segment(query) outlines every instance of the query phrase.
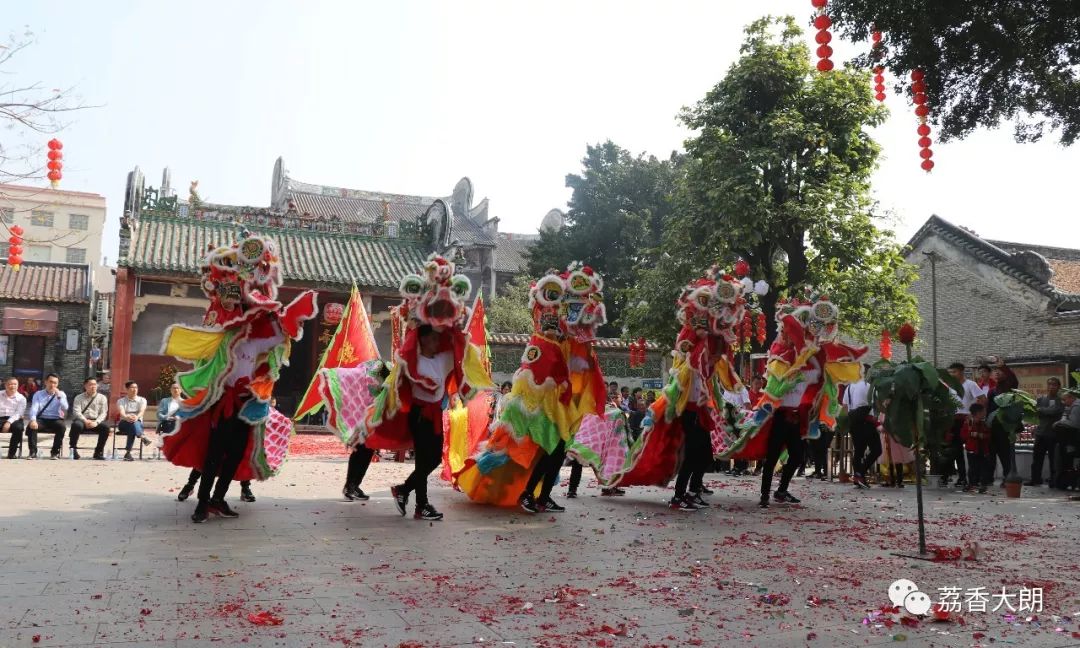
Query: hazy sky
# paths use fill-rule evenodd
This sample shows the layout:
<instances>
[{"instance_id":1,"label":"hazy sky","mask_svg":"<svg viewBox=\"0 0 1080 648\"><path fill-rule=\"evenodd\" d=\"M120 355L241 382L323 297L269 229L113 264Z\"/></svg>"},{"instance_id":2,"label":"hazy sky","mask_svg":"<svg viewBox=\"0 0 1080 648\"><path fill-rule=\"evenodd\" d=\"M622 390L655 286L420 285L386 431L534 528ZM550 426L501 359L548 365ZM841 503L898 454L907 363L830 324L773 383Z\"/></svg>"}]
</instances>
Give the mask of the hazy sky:
<instances>
[{"instance_id":1,"label":"hazy sky","mask_svg":"<svg viewBox=\"0 0 1080 648\"><path fill-rule=\"evenodd\" d=\"M185 196L190 179L198 179L203 200L267 206L274 159L283 156L292 177L308 182L401 193L446 195L464 174L471 178L479 198L486 196L504 231L532 232L549 208L566 206L565 174L579 170L586 144L611 139L629 150L666 156L689 135L674 119L679 109L700 99L737 58L742 27L761 15L793 13L805 24L812 8L803 0L760 0L756 2L559 2L316 2L21 2L5 8L5 24L14 30L33 29L39 42L14 62L20 79L42 81L47 88L75 85L86 102L103 106L79 113L60 136L65 145L64 188L106 194L110 211L104 253L114 263L126 173L138 164L156 187L163 165L172 167L174 185ZM1014 144L1010 128L975 134L963 142L934 146L937 168L930 176L920 170L912 106L890 96L891 119L874 133L885 149L874 190L883 207L896 213L898 236L905 241L932 212L988 237L1080 248L1069 217L1075 217L1080 148L1063 149L1052 140L1032 146ZM855 45L838 44L839 59L855 51Z\"/></svg>"}]
</instances>

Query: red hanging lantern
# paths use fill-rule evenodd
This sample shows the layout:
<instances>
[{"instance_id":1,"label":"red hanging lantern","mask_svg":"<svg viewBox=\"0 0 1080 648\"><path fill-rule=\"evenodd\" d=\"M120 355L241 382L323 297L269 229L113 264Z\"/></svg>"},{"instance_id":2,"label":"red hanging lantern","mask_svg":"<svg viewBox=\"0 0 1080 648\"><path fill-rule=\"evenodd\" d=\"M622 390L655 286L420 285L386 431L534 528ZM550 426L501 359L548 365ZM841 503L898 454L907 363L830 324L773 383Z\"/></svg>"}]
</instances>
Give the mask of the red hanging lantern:
<instances>
[{"instance_id":1,"label":"red hanging lantern","mask_svg":"<svg viewBox=\"0 0 1080 648\"><path fill-rule=\"evenodd\" d=\"M832 20L826 13L827 0L811 0L811 5L817 9L817 14L813 21L813 25L818 31L814 39L820 46L817 50L818 60L816 66L819 71L826 72L833 70L835 65L831 60L832 48L827 45L833 40L829 29L832 25Z\"/></svg>"},{"instance_id":2,"label":"red hanging lantern","mask_svg":"<svg viewBox=\"0 0 1080 648\"><path fill-rule=\"evenodd\" d=\"M884 101L886 97L884 82L884 67L880 65L876 65L873 70L874 74L875 90L875 99L880 102ZM882 32L878 31L872 31L872 56L874 60L880 60L882 56Z\"/></svg>"},{"instance_id":3,"label":"red hanging lantern","mask_svg":"<svg viewBox=\"0 0 1080 648\"><path fill-rule=\"evenodd\" d=\"M741 258L734 264L734 272L736 277L740 279L744 278L748 275L750 271L750 267L748 262Z\"/></svg>"},{"instance_id":4,"label":"red hanging lantern","mask_svg":"<svg viewBox=\"0 0 1080 648\"><path fill-rule=\"evenodd\" d=\"M62 177L62 161L63 156L61 152L63 145L59 140L54 138L48 142L47 146L49 150L47 154L48 160L47 165L48 171L47 176L53 189L57 188Z\"/></svg>"},{"instance_id":5,"label":"red hanging lantern","mask_svg":"<svg viewBox=\"0 0 1080 648\"><path fill-rule=\"evenodd\" d=\"M647 358L647 344L645 338L641 337L637 341L629 343L629 359L631 368L636 368L644 365Z\"/></svg>"},{"instance_id":6,"label":"red hanging lantern","mask_svg":"<svg viewBox=\"0 0 1080 648\"><path fill-rule=\"evenodd\" d=\"M764 312L759 312L757 315L757 341L759 345L764 345L767 336L766 325L766 318Z\"/></svg>"},{"instance_id":7,"label":"red hanging lantern","mask_svg":"<svg viewBox=\"0 0 1080 648\"><path fill-rule=\"evenodd\" d=\"M23 231L22 227L18 225L13 225L9 230L11 234L8 240L9 244L8 255L8 263L15 272L19 271L21 266L23 249L22 246L23 241L22 237Z\"/></svg>"},{"instance_id":8,"label":"red hanging lantern","mask_svg":"<svg viewBox=\"0 0 1080 648\"><path fill-rule=\"evenodd\" d=\"M880 344L880 355L883 360L891 360L892 356L892 350L891 335L889 329L883 329Z\"/></svg>"}]
</instances>

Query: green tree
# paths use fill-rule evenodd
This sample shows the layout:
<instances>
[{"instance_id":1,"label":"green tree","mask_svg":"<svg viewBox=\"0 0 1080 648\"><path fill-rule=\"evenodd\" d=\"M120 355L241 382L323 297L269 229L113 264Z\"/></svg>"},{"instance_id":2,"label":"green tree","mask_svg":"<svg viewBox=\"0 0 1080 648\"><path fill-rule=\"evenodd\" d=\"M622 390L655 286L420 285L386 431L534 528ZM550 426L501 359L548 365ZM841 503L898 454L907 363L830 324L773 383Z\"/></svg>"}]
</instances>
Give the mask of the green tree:
<instances>
[{"instance_id":1,"label":"green tree","mask_svg":"<svg viewBox=\"0 0 1080 648\"><path fill-rule=\"evenodd\" d=\"M912 69L924 70L931 120L940 125L941 139L961 138L978 127L996 127L1004 120L1016 120L1016 138L1021 141L1038 140L1046 130L1059 130L1062 144L1071 145L1080 135L1080 3L1060 0L831 0L827 9L839 32L853 41L869 43L872 30L883 31L883 47L859 60L863 65L881 64L908 85Z\"/></svg>"},{"instance_id":2,"label":"green tree","mask_svg":"<svg viewBox=\"0 0 1080 648\"><path fill-rule=\"evenodd\" d=\"M489 331L493 333L531 333L533 329L532 317L529 305L529 297L530 279L525 276L518 276L513 279L500 294L493 298L490 304L486 309Z\"/></svg>"},{"instance_id":3,"label":"green tree","mask_svg":"<svg viewBox=\"0 0 1080 648\"><path fill-rule=\"evenodd\" d=\"M741 58L699 104L682 112L681 120L698 133L687 142L686 173L677 197L680 212L666 220L663 240L650 261L641 267L640 290L652 299L633 302L625 320L631 329L657 339L670 339L677 325L672 316L672 303L683 285L715 262L730 267L738 256L750 262L755 279L765 279L772 288L761 304L771 322L780 293L799 297L808 286L824 292L842 308L845 331L865 339L916 316L913 298L906 290L915 276L888 232L877 227L869 183L880 149L865 130L882 122L887 112L871 97L869 81L863 73L841 70L822 75L813 70L799 27L789 18L764 18L747 27Z\"/></svg>"},{"instance_id":4,"label":"green tree","mask_svg":"<svg viewBox=\"0 0 1080 648\"><path fill-rule=\"evenodd\" d=\"M557 231L546 230L527 254L529 272L535 279L551 268L564 269L570 262L580 261L600 271L604 278L606 307L609 324L601 329L601 335L618 336L622 325L622 311L637 280L637 268L648 260L650 251L659 244L664 222L673 212L671 197L681 172L679 157L674 154L665 160L642 154L635 157L611 141L588 146L581 174L567 174L565 185L573 190L565 226Z\"/></svg>"}]
</instances>

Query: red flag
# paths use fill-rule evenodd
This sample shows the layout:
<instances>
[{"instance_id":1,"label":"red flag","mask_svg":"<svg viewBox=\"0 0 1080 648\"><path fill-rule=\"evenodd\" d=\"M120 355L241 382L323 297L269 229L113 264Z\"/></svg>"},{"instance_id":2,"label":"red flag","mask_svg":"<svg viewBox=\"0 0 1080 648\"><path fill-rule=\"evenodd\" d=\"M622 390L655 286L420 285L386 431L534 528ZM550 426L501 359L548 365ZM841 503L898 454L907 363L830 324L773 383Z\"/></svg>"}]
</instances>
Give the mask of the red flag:
<instances>
[{"instance_id":1,"label":"red flag","mask_svg":"<svg viewBox=\"0 0 1080 648\"><path fill-rule=\"evenodd\" d=\"M354 285L347 305L340 321L316 369L315 374L298 407L294 418L298 419L316 412L323 406L319 388L321 377L320 370L324 368L351 368L380 357L362 298Z\"/></svg>"},{"instance_id":2,"label":"red flag","mask_svg":"<svg viewBox=\"0 0 1080 648\"><path fill-rule=\"evenodd\" d=\"M485 370L490 374L490 350L488 346L486 315L481 297L478 293L471 314L466 326L465 331L470 342L478 347L482 353L482 359Z\"/></svg>"}]
</instances>

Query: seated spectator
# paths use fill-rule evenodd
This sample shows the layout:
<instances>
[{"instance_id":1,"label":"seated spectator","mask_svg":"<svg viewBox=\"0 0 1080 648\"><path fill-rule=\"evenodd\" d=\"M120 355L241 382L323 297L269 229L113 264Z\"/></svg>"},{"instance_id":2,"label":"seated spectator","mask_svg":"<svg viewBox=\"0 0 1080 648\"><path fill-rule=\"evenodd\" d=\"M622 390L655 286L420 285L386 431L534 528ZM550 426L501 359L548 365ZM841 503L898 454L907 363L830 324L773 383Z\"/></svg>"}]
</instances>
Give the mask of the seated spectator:
<instances>
[{"instance_id":1,"label":"seated spectator","mask_svg":"<svg viewBox=\"0 0 1080 648\"><path fill-rule=\"evenodd\" d=\"M30 401L30 406L28 414L28 438L31 450L28 459L37 459L37 441L36 437L38 430L48 433L52 432L54 436L50 459L59 459L62 443L66 428L64 420L69 407L67 396L59 387L59 376L50 372L45 379L45 388L36 391Z\"/></svg>"},{"instance_id":2,"label":"seated spectator","mask_svg":"<svg viewBox=\"0 0 1080 648\"><path fill-rule=\"evenodd\" d=\"M644 398L639 395L633 402L631 411L628 417L628 426L631 439L631 443L641 436L643 428L643 423L647 409Z\"/></svg>"},{"instance_id":3,"label":"seated spectator","mask_svg":"<svg viewBox=\"0 0 1080 648\"><path fill-rule=\"evenodd\" d=\"M27 405L26 397L21 393L18 378L10 377L4 382L4 390L0 394L0 422L2 422L2 432L11 434L8 452L8 459L14 459L21 445L24 428L23 417L26 411Z\"/></svg>"},{"instance_id":4,"label":"seated spectator","mask_svg":"<svg viewBox=\"0 0 1080 648\"><path fill-rule=\"evenodd\" d=\"M175 429L177 418L177 413L183 400L182 395L182 389L179 384L175 383L170 387L170 396L164 398L158 403L157 410L157 430L158 434L171 434Z\"/></svg>"},{"instance_id":5,"label":"seated spectator","mask_svg":"<svg viewBox=\"0 0 1080 648\"><path fill-rule=\"evenodd\" d=\"M610 402L614 397L620 393L619 387L617 382L612 381L608 383L607 397Z\"/></svg>"},{"instance_id":6,"label":"seated spectator","mask_svg":"<svg viewBox=\"0 0 1080 648\"><path fill-rule=\"evenodd\" d=\"M146 399L138 395L138 384L134 381L129 381L125 383L126 394L117 401L118 422L117 426L120 433L127 435L124 461L134 461L131 451L136 437L140 438L143 445L150 445L150 440L144 435L143 424L143 419L147 405Z\"/></svg>"},{"instance_id":7,"label":"seated spectator","mask_svg":"<svg viewBox=\"0 0 1080 648\"><path fill-rule=\"evenodd\" d=\"M80 436L85 432L98 434L93 459L98 460L104 460L104 448L110 432L108 420L109 408L106 397L97 391L98 385L95 378L90 377L84 380L84 391L75 397L72 406L72 414L73 418L70 430L69 444L75 461L80 459L77 446Z\"/></svg>"},{"instance_id":8,"label":"seated spectator","mask_svg":"<svg viewBox=\"0 0 1080 648\"><path fill-rule=\"evenodd\" d=\"M19 392L28 399L32 398L34 394L41 388L34 377L29 377L25 380L24 384L19 387Z\"/></svg>"}]
</instances>

